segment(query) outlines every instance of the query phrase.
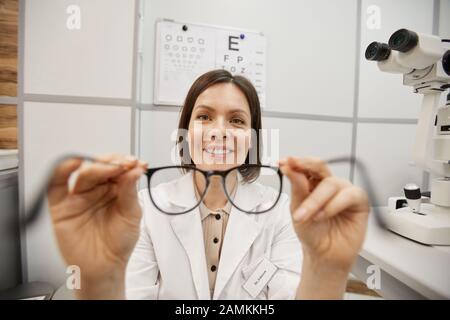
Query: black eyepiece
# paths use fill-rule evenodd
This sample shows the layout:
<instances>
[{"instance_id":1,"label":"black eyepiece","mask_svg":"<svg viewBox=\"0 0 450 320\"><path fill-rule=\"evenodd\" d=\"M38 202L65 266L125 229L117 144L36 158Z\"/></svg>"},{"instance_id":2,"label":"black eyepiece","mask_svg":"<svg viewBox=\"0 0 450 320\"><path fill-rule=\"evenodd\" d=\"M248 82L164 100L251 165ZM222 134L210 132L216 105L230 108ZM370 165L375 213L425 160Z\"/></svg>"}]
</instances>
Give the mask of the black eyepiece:
<instances>
[{"instance_id":1,"label":"black eyepiece","mask_svg":"<svg viewBox=\"0 0 450 320\"><path fill-rule=\"evenodd\" d=\"M402 52L406 52L412 49L417 45L418 41L418 37L417 33L414 32L406 29L400 29L393 33L389 39L388 43L390 48L394 50Z\"/></svg>"},{"instance_id":2,"label":"black eyepiece","mask_svg":"<svg viewBox=\"0 0 450 320\"><path fill-rule=\"evenodd\" d=\"M450 76L450 50L447 50L444 54L442 60L442 64L443 68L446 73L446 74Z\"/></svg>"},{"instance_id":3,"label":"black eyepiece","mask_svg":"<svg viewBox=\"0 0 450 320\"><path fill-rule=\"evenodd\" d=\"M385 60L389 57L390 53L390 49L388 45L384 43L376 42L371 42L366 49L365 53L365 57L367 60L376 61L380 61Z\"/></svg>"},{"instance_id":4,"label":"black eyepiece","mask_svg":"<svg viewBox=\"0 0 450 320\"><path fill-rule=\"evenodd\" d=\"M404 193L406 198L412 200L422 199L421 198L421 194L420 187L414 184L407 184L404 188Z\"/></svg>"}]
</instances>

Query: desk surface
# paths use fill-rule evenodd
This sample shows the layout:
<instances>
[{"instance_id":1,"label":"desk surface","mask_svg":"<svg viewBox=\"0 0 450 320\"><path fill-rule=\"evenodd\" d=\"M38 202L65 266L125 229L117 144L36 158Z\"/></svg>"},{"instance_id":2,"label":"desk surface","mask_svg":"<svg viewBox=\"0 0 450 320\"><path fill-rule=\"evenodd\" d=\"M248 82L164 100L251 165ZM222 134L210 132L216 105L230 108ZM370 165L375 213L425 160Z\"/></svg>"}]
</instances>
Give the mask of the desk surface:
<instances>
[{"instance_id":1,"label":"desk surface","mask_svg":"<svg viewBox=\"0 0 450 320\"><path fill-rule=\"evenodd\" d=\"M450 246L430 246L421 244L413 241L389 231L381 229L377 224L372 213L371 213L369 220L369 225L364 245L360 255L397 279L412 289L426 297L432 299L450 299ZM380 207L381 210L387 210L387 207Z\"/></svg>"}]
</instances>

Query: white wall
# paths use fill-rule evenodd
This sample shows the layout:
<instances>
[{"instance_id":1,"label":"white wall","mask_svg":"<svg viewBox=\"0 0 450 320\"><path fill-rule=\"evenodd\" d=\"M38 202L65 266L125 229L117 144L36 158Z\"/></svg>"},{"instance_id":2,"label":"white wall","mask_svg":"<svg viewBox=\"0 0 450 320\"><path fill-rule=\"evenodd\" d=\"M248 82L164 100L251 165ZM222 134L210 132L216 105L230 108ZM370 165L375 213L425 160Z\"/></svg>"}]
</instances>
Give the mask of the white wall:
<instances>
[{"instance_id":1,"label":"white wall","mask_svg":"<svg viewBox=\"0 0 450 320\"><path fill-rule=\"evenodd\" d=\"M86 154L117 153L129 154L132 149L132 85L135 1L125 0L75 0L65 1L48 0L22 2L25 6L25 15L20 25L24 26L23 51L23 79L21 97L24 101L19 107L20 131L20 162L21 204L29 204L37 187L55 158L67 152L78 152ZM49 216L46 207L45 212L24 234L22 244L25 278L29 281L48 281L57 289L65 280L67 275L54 238ZM69 15L66 11L69 5L77 5L80 9L81 29L72 31L65 26Z\"/></svg>"},{"instance_id":2,"label":"white wall","mask_svg":"<svg viewBox=\"0 0 450 320\"><path fill-rule=\"evenodd\" d=\"M49 0L26 1L25 22L25 31L26 47L24 59L24 66L26 74L24 81L24 92L28 93L92 97L131 98L132 68L131 60L133 55L134 1L120 0L78 0L74 1L68 0L59 1ZM80 30L70 30L66 27L67 21L72 16L65 11L71 4L80 7Z\"/></svg>"},{"instance_id":3,"label":"white wall","mask_svg":"<svg viewBox=\"0 0 450 320\"><path fill-rule=\"evenodd\" d=\"M443 38L450 39L450 19L448 18L450 10L450 0L440 0L439 29L439 35Z\"/></svg>"},{"instance_id":4,"label":"white wall","mask_svg":"<svg viewBox=\"0 0 450 320\"><path fill-rule=\"evenodd\" d=\"M153 66L155 22L158 18L168 18L188 22L219 25L261 31L266 35L268 41L267 58L267 89L266 108L270 110L327 115L352 116L356 35L356 0L337 1L329 0L302 1L292 0L268 0L264 1L252 0L241 1L201 0L180 1L176 0L145 0L144 5L144 22L142 103L153 103ZM325 102L321 99L325 95L331 99Z\"/></svg>"},{"instance_id":5,"label":"white wall","mask_svg":"<svg viewBox=\"0 0 450 320\"><path fill-rule=\"evenodd\" d=\"M325 121L311 121L299 119L291 119L283 114L279 117L265 116L263 120L263 127L280 129L280 155L314 155L324 157L350 154L351 150L352 121L354 100L354 79L356 56L357 0L338 2L330 0L312 1L226 1L176 1L148 0L143 2L143 34L142 77L140 102L145 105L153 104L153 86L155 23L159 18L166 18L188 22L219 25L261 31L266 35L268 43L267 54L267 99L265 110L285 113L310 114L321 116ZM174 112L141 110L139 125L141 129L139 154L151 164L167 164L174 142L170 140L169 134L176 128L178 117L178 109ZM349 165L337 166L337 174L349 178ZM346 123L329 122L328 116L348 117ZM313 135L315 140L309 139Z\"/></svg>"}]
</instances>

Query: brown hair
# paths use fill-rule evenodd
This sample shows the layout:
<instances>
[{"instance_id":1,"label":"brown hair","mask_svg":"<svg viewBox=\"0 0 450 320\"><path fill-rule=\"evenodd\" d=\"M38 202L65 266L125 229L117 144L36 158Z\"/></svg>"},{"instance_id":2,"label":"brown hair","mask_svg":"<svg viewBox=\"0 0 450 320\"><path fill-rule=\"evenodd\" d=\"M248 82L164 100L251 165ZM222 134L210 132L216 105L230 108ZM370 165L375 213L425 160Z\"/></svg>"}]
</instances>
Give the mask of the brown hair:
<instances>
[{"instance_id":1,"label":"brown hair","mask_svg":"<svg viewBox=\"0 0 450 320\"><path fill-rule=\"evenodd\" d=\"M178 139L177 144L179 148L179 154L181 158L181 164L196 167L189 153L189 147L187 141L186 133L188 129L193 109L198 96L208 88L216 84L223 83L232 83L238 87L245 95L250 108L251 120L251 127L256 134L256 143L253 142L245 159L246 164L250 163L250 156L253 151L252 159L256 158L256 164L261 164L260 157L262 147L260 139L260 130L262 126L260 102L256 90L249 80L242 76L232 74L225 70L220 69L210 71L200 76L192 85L187 95L181 113L178 128ZM239 169L244 181L249 182L257 178L260 171L258 167L252 167L247 169ZM186 149L188 152L184 152Z\"/></svg>"}]
</instances>

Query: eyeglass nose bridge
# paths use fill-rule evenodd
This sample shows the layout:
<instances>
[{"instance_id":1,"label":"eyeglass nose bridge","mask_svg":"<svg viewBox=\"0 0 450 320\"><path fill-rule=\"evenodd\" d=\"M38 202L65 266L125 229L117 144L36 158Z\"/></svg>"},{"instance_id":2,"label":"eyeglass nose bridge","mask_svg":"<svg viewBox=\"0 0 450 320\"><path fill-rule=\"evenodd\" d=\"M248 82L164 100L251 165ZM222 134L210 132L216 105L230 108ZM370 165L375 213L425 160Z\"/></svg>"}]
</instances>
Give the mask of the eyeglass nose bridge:
<instances>
[{"instance_id":1,"label":"eyeglass nose bridge","mask_svg":"<svg viewBox=\"0 0 450 320\"><path fill-rule=\"evenodd\" d=\"M229 171L222 171L208 170L210 171L206 171L205 174L206 178L208 178L214 176L220 176L224 178L225 178Z\"/></svg>"}]
</instances>

